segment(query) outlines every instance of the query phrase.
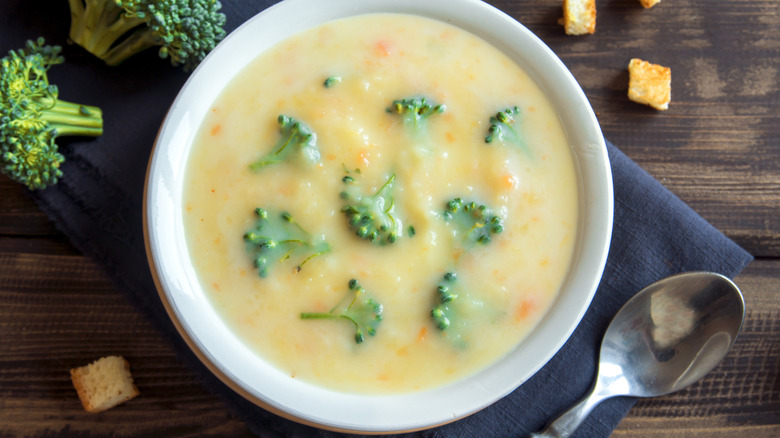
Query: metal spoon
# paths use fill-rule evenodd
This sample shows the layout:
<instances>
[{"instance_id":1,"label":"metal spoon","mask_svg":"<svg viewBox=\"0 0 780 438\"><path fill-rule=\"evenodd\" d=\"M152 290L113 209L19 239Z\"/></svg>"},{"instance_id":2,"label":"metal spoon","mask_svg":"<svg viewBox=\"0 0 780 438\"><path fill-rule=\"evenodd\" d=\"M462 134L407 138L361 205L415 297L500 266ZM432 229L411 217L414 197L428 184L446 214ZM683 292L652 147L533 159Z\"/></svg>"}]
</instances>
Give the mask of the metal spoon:
<instances>
[{"instance_id":1,"label":"metal spoon","mask_svg":"<svg viewBox=\"0 0 780 438\"><path fill-rule=\"evenodd\" d=\"M727 353L740 331L744 317L744 299L738 287L730 280L722 275L705 272L693 272L680 274L663 279L646 287L624 305L616 315L606 331L602 342L597 379L589 394L547 426L544 431L532 434L530 438L565 438L570 436L598 403L610 397L621 396L651 397L664 395L681 389L698 380L715 367Z\"/></svg>"}]
</instances>

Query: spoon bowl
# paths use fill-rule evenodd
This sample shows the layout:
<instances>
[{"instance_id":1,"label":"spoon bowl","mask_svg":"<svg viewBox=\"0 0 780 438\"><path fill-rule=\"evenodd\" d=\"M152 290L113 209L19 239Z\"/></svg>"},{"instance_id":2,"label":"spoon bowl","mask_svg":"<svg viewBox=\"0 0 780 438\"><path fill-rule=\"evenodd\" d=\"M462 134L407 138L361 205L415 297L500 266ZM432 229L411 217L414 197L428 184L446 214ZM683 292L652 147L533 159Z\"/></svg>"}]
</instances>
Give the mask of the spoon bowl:
<instances>
[{"instance_id":1,"label":"spoon bowl","mask_svg":"<svg viewBox=\"0 0 780 438\"><path fill-rule=\"evenodd\" d=\"M665 278L644 288L620 309L607 329L602 342L597 379L588 395L554 421L542 432L532 434L532 438L554 437L563 438L570 436L598 403L610 397L619 396L654 397L677 391L698 380L714 368L728 352L740 331L744 317L744 300L738 287L730 280L722 275L706 272L689 272Z\"/></svg>"}]
</instances>

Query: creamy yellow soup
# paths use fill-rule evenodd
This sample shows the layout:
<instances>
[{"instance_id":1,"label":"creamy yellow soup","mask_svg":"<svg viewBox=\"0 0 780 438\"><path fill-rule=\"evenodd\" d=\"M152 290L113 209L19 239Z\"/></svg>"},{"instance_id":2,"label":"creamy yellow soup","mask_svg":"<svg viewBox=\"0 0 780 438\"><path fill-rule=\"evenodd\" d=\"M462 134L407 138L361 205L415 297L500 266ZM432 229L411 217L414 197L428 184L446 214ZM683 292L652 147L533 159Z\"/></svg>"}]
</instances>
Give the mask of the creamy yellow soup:
<instances>
[{"instance_id":1,"label":"creamy yellow soup","mask_svg":"<svg viewBox=\"0 0 780 438\"><path fill-rule=\"evenodd\" d=\"M476 36L438 21L408 15L376 14L330 22L295 36L266 51L235 77L216 101L203 122L188 163L184 206L188 246L202 285L227 324L249 346L292 378L347 392L396 393L427 389L461 379L499 360L527 336L554 301L570 265L576 234L578 204L574 162L563 130L550 103L526 73L501 52ZM383 196L374 214L389 219L386 224L397 236L373 241L358 236L362 221L351 227L346 206ZM381 321L373 321L376 331L364 330L362 342L356 342L356 326L349 319L306 319L301 314L338 314L355 298L381 305ZM271 232L273 227L286 227L287 235L306 242L283 242L258 266L257 246L249 245L246 234ZM308 148L284 149L280 114L298 121L313 134ZM412 125L392 106L395 100L423 96L431 106L444 105ZM446 213L448 202L457 198L483 206L490 223L451 220ZM496 123L497 112L511 109L507 124ZM438 288L441 284L458 296L447 302ZM434 309L444 310L448 328L432 315ZM280 148L289 156L269 161ZM264 223L255 211L259 207L268 215Z\"/></svg>"}]
</instances>

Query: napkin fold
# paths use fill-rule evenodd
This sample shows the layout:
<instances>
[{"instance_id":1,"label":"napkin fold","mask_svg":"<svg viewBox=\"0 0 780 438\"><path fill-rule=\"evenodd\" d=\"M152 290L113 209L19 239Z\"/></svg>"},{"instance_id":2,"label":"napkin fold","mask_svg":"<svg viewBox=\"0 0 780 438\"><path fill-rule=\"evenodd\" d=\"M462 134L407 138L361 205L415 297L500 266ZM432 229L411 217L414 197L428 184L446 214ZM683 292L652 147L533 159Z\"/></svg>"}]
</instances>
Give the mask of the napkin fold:
<instances>
[{"instance_id":1,"label":"napkin fold","mask_svg":"<svg viewBox=\"0 0 780 438\"><path fill-rule=\"evenodd\" d=\"M23 46L25 40L42 35L51 43L63 45L67 63L50 70L50 81L58 85L62 99L101 107L104 112L105 132L100 138L60 141L60 149L67 158L62 167L64 176L56 186L30 194L78 250L94 259L105 269L119 291L147 315L176 348L182 358L224 402L238 414L257 435L265 437L335 437L341 434L301 425L262 410L230 390L204 367L177 334L159 299L147 263L142 228L142 203L146 166L158 128L188 74L159 60L152 49L112 69L76 47L66 45L69 24L67 2L42 8L24 0L9 0L0 7L0 52ZM605 272L590 308L569 341L537 374L502 400L464 419L433 429L398 436L415 437L486 437L525 436L539 429L586 393L595 377L600 340L613 315L635 292L663 277L685 271L707 270L733 277L751 261L752 257L693 211L608 141L615 193L615 212L612 242ZM634 403L633 398L621 397L602 402L574 435L589 438L608 437ZM223 1L223 10L228 17L228 32L275 1Z\"/></svg>"}]
</instances>

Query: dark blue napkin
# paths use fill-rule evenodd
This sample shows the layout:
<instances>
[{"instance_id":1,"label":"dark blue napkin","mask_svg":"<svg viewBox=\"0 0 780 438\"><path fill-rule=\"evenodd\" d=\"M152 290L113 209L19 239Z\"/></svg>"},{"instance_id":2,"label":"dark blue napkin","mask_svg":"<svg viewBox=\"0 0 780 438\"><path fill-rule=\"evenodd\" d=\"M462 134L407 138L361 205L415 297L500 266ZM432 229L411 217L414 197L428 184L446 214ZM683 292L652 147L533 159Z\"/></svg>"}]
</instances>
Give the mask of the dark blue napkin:
<instances>
[{"instance_id":1,"label":"dark blue napkin","mask_svg":"<svg viewBox=\"0 0 780 438\"><path fill-rule=\"evenodd\" d=\"M115 68L105 66L79 48L66 44L69 23L67 1L42 7L26 0L6 0L0 7L0 52L23 46L25 40L42 35L50 42L63 45L67 63L53 68L49 80L59 86L61 99L102 107L106 131L98 139L78 139L59 142L66 159L62 169L65 175L57 186L30 195L80 251L100 262L119 290L157 325L179 352L182 359L203 377L205 384L218 395L260 436L297 437L340 435L293 423L269 413L238 396L207 371L178 336L157 295L146 259L142 229L142 199L146 165L158 128L187 74L158 59L152 49ZM753 258L694 212L610 143L608 143L615 189L615 218L612 244L606 269L593 303L573 336L540 372L504 399L469 417L441 427L406 435L424 437L488 437L523 436L535 431L586 393L593 379L601 336L615 312L638 290L660 278L684 271L704 270L718 272L733 278ZM575 436L591 438L608 437L635 401L630 398L614 398L599 405ZM228 16L227 30L231 30L275 1L223 0L223 10Z\"/></svg>"}]
</instances>

